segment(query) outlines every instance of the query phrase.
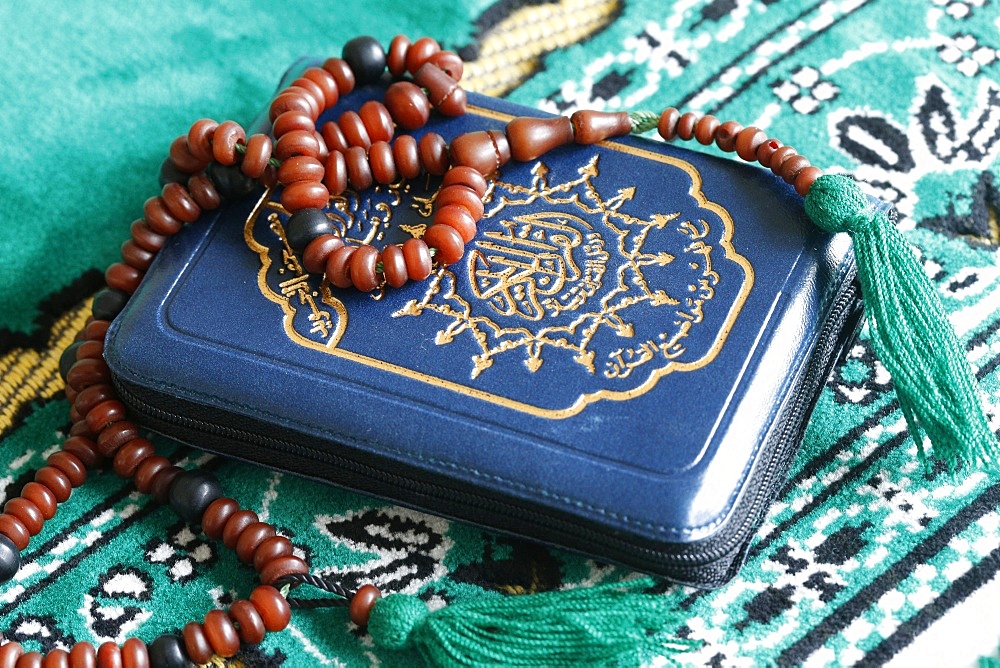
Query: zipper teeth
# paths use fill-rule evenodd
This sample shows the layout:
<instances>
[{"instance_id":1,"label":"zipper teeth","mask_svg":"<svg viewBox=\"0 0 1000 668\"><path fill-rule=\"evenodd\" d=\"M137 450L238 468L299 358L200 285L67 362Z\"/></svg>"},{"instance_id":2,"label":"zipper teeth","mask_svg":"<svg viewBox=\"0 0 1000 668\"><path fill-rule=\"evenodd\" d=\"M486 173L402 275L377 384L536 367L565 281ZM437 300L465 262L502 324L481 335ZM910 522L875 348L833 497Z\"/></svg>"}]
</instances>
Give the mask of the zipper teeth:
<instances>
[{"instance_id":1,"label":"zipper teeth","mask_svg":"<svg viewBox=\"0 0 1000 668\"><path fill-rule=\"evenodd\" d=\"M147 403L122 380L114 376L113 382L121 396L139 413L164 423L196 429L202 432L256 445L265 445L302 456L314 457L378 483L385 483L424 493L433 489L433 496L452 502L459 502L492 511L501 508L534 519L534 524L543 529L557 528L567 534L613 548L623 555L643 554L652 562L660 565L707 566L732 553L746 538L746 533L752 529L766 500L774 496L770 492L775 472L786 465L785 455L796 445L789 440L799 426L802 415L812 396L793 405L780 434L779 447L769 460L748 510L739 525L730 527L721 534L709 539L711 547L699 550L697 554L670 552L637 545L558 517L541 513L526 506L509 503L497 498L454 489L432 482L416 482L409 478L395 475L356 460L281 439L167 411ZM844 315L855 303L856 287L852 285L841 293L831 309L813 355L829 353L845 320ZM825 364L809 369L803 385L815 384L815 377L826 370Z\"/></svg>"}]
</instances>

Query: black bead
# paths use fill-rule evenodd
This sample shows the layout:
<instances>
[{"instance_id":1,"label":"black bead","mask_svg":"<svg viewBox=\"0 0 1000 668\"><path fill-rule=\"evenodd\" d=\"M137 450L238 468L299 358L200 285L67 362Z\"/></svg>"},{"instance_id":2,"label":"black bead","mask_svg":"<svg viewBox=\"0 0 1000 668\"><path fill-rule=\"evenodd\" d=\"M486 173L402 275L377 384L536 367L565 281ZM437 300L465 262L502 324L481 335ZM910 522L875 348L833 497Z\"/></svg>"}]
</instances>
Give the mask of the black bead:
<instances>
[{"instance_id":1,"label":"black bead","mask_svg":"<svg viewBox=\"0 0 1000 668\"><path fill-rule=\"evenodd\" d=\"M322 235L331 234L335 235L339 233L330 219L321 209L308 208L297 211L290 216L285 227L286 239L290 247L297 252L302 252L312 240Z\"/></svg>"},{"instance_id":2,"label":"black bead","mask_svg":"<svg viewBox=\"0 0 1000 668\"><path fill-rule=\"evenodd\" d=\"M347 42L343 47L342 56L353 72L358 85L377 82L386 68L386 55L382 46L375 38L368 36L359 36Z\"/></svg>"},{"instance_id":3,"label":"black bead","mask_svg":"<svg viewBox=\"0 0 1000 668\"><path fill-rule=\"evenodd\" d=\"M63 380L65 380L71 367L76 363L76 354L77 350L85 341L76 341L68 346L63 352L60 358L59 367L60 374Z\"/></svg>"},{"instance_id":4,"label":"black bead","mask_svg":"<svg viewBox=\"0 0 1000 668\"><path fill-rule=\"evenodd\" d=\"M191 175L185 173L179 169L169 156L161 164L158 180L160 187L164 186L170 183L186 183Z\"/></svg>"},{"instance_id":5,"label":"black bead","mask_svg":"<svg viewBox=\"0 0 1000 668\"><path fill-rule=\"evenodd\" d=\"M4 583L12 579L19 569L21 565L20 554L17 547L7 536L0 534L0 583Z\"/></svg>"},{"instance_id":6,"label":"black bead","mask_svg":"<svg viewBox=\"0 0 1000 668\"><path fill-rule=\"evenodd\" d=\"M148 652L151 668L184 668L193 665L186 654L182 638L178 635L166 634L158 637L148 646Z\"/></svg>"},{"instance_id":7,"label":"black bead","mask_svg":"<svg viewBox=\"0 0 1000 668\"><path fill-rule=\"evenodd\" d=\"M179 474L172 483L169 494L170 506L184 519L193 523L199 523L205 510L213 501L222 496L222 489L217 479L210 474L197 470L191 470Z\"/></svg>"},{"instance_id":8,"label":"black bead","mask_svg":"<svg viewBox=\"0 0 1000 668\"><path fill-rule=\"evenodd\" d=\"M211 180L222 199L226 200L240 198L252 192L256 186L256 182L242 173L239 165L225 166L213 161L206 170L206 174Z\"/></svg>"},{"instance_id":9,"label":"black bead","mask_svg":"<svg viewBox=\"0 0 1000 668\"><path fill-rule=\"evenodd\" d=\"M117 289L111 288L104 288L95 295L92 307L92 313L95 319L112 321L124 307L129 298L129 294Z\"/></svg>"}]
</instances>

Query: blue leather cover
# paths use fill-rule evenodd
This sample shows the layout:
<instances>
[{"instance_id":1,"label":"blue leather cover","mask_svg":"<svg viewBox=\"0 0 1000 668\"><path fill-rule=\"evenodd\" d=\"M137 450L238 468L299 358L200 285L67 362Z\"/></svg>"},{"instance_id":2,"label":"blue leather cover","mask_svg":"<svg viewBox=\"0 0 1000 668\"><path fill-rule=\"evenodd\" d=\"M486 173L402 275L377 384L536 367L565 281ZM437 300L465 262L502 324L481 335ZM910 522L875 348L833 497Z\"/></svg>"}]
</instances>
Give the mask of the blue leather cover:
<instances>
[{"instance_id":1,"label":"blue leather cover","mask_svg":"<svg viewBox=\"0 0 1000 668\"><path fill-rule=\"evenodd\" d=\"M487 198L487 215L461 263L438 271L429 280L373 295L341 291L304 272L282 237L286 216L275 193L255 194L189 226L165 248L107 337L106 359L129 400L159 428L205 448L352 486L411 505L514 532L700 585L718 584L732 574L763 510L775 491L828 366L851 331L856 302L849 240L822 234L808 222L796 193L767 171L639 137L598 146L558 148L534 162L506 165ZM421 233L438 180L423 180L335 198L328 212L349 239L382 245ZM469 115L427 126L449 138L473 128L501 128L512 115L540 115L501 101L471 95ZM378 91L361 90L339 103L353 108Z\"/></svg>"}]
</instances>

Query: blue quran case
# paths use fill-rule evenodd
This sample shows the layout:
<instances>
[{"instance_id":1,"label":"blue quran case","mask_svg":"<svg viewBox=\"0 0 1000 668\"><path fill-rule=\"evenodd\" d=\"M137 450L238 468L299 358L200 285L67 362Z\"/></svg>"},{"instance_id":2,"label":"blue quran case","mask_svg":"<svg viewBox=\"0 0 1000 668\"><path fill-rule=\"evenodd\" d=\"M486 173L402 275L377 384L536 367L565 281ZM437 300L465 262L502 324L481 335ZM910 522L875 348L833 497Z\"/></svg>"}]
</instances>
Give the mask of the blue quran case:
<instances>
[{"instance_id":1,"label":"blue quran case","mask_svg":"<svg viewBox=\"0 0 1000 668\"><path fill-rule=\"evenodd\" d=\"M436 271L428 280L372 294L338 290L307 271L286 242L280 192L258 192L192 224L170 242L109 332L105 355L123 397L145 425L200 448L359 490L399 503L555 545L697 586L718 586L737 572L750 539L783 481L817 395L858 322L859 304L849 239L820 232L810 224L794 191L765 170L637 137L594 146L568 146L532 162L505 166L486 196L486 215L460 263ZM424 230L440 179L428 178L331 198L327 214L352 243L396 244ZM473 129L502 128L512 116L540 113L473 94L467 116L428 124L448 138ZM331 117L381 92L362 88L343 100Z\"/></svg>"}]
</instances>

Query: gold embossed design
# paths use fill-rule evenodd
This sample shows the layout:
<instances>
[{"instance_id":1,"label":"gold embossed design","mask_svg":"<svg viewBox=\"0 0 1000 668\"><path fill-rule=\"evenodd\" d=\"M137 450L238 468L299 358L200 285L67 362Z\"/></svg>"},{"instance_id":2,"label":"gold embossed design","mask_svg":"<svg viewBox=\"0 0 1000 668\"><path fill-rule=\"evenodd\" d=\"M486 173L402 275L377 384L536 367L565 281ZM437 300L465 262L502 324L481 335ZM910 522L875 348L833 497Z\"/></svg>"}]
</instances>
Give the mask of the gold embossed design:
<instances>
[{"instance_id":1,"label":"gold embossed design","mask_svg":"<svg viewBox=\"0 0 1000 668\"><path fill-rule=\"evenodd\" d=\"M306 274L284 239L281 206L265 196L246 223L245 240L262 260L257 282L263 294L282 308L285 334L300 345L502 406L552 419L570 417L598 400L627 400L646 393L666 374L695 371L711 363L722 348L754 283L753 266L732 247L733 222L727 211L702 195L700 173L683 160L619 144L602 147L659 163L667 175L678 169L691 184L686 194L690 203L677 210L638 215L643 193L638 186L617 187L602 193L601 156L585 154L572 179L552 180L546 163L536 162L526 182L495 181L488 192L482 230L459 265L437 271L425 284L407 286L393 295L349 296ZM409 192L409 185L396 184L334 201L327 212L350 241L385 243L391 232L420 236L434 193ZM419 340L431 334L435 346L404 357L379 352L379 343L370 337L346 336L350 314L344 301L383 299L384 317L415 324L392 328L366 307L367 320L359 331L400 331ZM544 384L545 373L557 374L562 399L531 395L535 376ZM475 349L462 374L462 359L448 349L465 351ZM270 238L262 240L260 216L266 217Z\"/></svg>"}]
</instances>

